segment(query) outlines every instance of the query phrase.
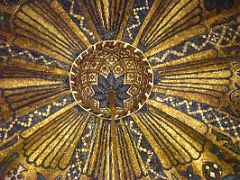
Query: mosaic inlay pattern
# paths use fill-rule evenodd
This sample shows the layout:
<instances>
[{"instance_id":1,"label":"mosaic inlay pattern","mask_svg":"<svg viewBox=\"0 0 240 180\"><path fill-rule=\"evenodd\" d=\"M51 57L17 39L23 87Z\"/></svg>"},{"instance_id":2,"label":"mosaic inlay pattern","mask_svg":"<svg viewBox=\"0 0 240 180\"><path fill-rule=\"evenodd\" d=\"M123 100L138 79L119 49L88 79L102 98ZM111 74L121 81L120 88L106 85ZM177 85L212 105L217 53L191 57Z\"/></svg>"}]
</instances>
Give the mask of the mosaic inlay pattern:
<instances>
[{"instance_id":1,"label":"mosaic inlay pattern","mask_svg":"<svg viewBox=\"0 0 240 180\"><path fill-rule=\"evenodd\" d=\"M110 41L105 41L95 45L82 53L80 55L73 63L71 71L70 83L71 83L73 95L79 103L81 107L92 112L98 116L102 117L111 118L111 111L109 108L109 91L114 91L116 104L116 117L122 117L140 109L143 105L150 94L152 86L152 70L148 61L142 52L126 43Z\"/></svg>"},{"instance_id":2,"label":"mosaic inlay pattern","mask_svg":"<svg viewBox=\"0 0 240 180\"><path fill-rule=\"evenodd\" d=\"M27 180L98 179L187 179L192 180L211 179L236 180L240 178L240 0L0 0L0 180L21 179Z\"/></svg>"}]
</instances>

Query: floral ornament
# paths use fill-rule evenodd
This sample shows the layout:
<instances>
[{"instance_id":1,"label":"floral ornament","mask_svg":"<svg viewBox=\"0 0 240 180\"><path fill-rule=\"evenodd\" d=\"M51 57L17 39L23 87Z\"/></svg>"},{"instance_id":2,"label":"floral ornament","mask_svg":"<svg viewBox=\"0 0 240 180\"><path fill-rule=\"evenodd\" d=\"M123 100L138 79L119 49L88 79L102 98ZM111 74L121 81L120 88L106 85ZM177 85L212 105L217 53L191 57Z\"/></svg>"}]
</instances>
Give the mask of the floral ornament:
<instances>
[{"instance_id":1,"label":"floral ornament","mask_svg":"<svg viewBox=\"0 0 240 180\"><path fill-rule=\"evenodd\" d=\"M219 12L223 10L227 10L232 8L234 4L235 0L204 0L204 4L207 11L214 11Z\"/></svg>"},{"instance_id":2,"label":"floral ornament","mask_svg":"<svg viewBox=\"0 0 240 180\"><path fill-rule=\"evenodd\" d=\"M27 170L25 167L20 164L16 170L15 168L10 170L9 170L5 178L7 180L17 179L18 180L22 180L24 179L22 173Z\"/></svg>"},{"instance_id":3,"label":"floral ornament","mask_svg":"<svg viewBox=\"0 0 240 180\"><path fill-rule=\"evenodd\" d=\"M240 109L239 111L240 107L240 86L237 84L235 84L235 89L231 92L230 96L230 100L233 102L232 105L226 108L227 111L234 116L238 117L239 119L240 115Z\"/></svg>"},{"instance_id":4,"label":"floral ornament","mask_svg":"<svg viewBox=\"0 0 240 180\"><path fill-rule=\"evenodd\" d=\"M203 173L206 179L212 180L215 179L220 179L222 175L223 171L222 172L222 167L217 164L216 163L207 161L208 162L204 162L202 168Z\"/></svg>"},{"instance_id":5,"label":"floral ornament","mask_svg":"<svg viewBox=\"0 0 240 180\"><path fill-rule=\"evenodd\" d=\"M237 84L235 84L235 88L237 88L231 92L230 99L233 103L233 106L231 108L232 112L235 116L240 117L240 110L239 112L240 106L240 86Z\"/></svg>"},{"instance_id":6,"label":"floral ornament","mask_svg":"<svg viewBox=\"0 0 240 180\"><path fill-rule=\"evenodd\" d=\"M0 175L4 174L4 170L6 170L6 169L9 165L9 164L15 160L15 159L19 157L19 154L15 152L12 154L3 161L1 162L0 167ZM7 174L11 174L8 176L12 175L12 171ZM13 171L16 172L16 169Z\"/></svg>"},{"instance_id":7,"label":"floral ornament","mask_svg":"<svg viewBox=\"0 0 240 180\"><path fill-rule=\"evenodd\" d=\"M218 158L218 159L222 160L224 158L224 154L215 146L213 146L211 150L211 152L215 154Z\"/></svg>"},{"instance_id":8,"label":"floral ornament","mask_svg":"<svg viewBox=\"0 0 240 180\"><path fill-rule=\"evenodd\" d=\"M231 138L224 134L213 129L212 132L216 137L216 141L221 141L223 142L223 146L227 147L228 149L237 154L240 155L240 143L239 141L233 142L233 140Z\"/></svg>"},{"instance_id":9,"label":"floral ornament","mask_svg":"<svg viewBox=\"0 0 240 180\"><path fill-rule=\"evenodd\" d=\"M10 13L3 20L9 22L9 31L0 26L0 100L1 104L0 119L0 160L4 162L12 150L19 152L19 157L11 163L23 164L29 170L22 172L23 178L30 179L38 172L47 178L63 177L67 179L101 178L106 179L138 179L142 178L159 179L181 178L191 175L196 178L224 176L231 173L225 164L209 151L213 144L227 152L228 159L234 158L239 160L237 142L240 138L239 123L231 113L220 110L230 106L234 84L239 84L239 63L233 63L234 56L221 56L221 52L239 48L240 41L239 34L239 2L232 9L216 16L211 12L206 12L203 0L142 0L138 1L126 0L79 1L73 0L34 0L32 1L9 1L9 3L0 3L1 13ZM209 130L213 126L232 136L222 147L221 140L215 140ZM202 162L206 162L202 170L203 174L194 175L193 170L198 169ZM209 4L210 10L218 8L218 2L213 5ZM182 176L183 169L188 169Z\"/></svg>"},{"instance_id":10,"label":"floral ornament","mask_svg":"<svg viewBox=\"0 0 240 180\"><path fill-rule=\"evenodd\" d=\"M200 180L200 176L197 175L193 173L193 169L192 166L188 166L186 171L181 172L181 175L185 177L189 180Z\"/></svg>"},{"instance_id":11,"label":"floral ornament","mask_svg":"<svg viewBox=\"0 0 240 180\"><path fill-rule=\"evenodd\" d=\"M0 13L0 27L5 31L9 31L10 29L10 25L8 19L10 19L10 14L8 13Z\"/></svg>"},{"instance_id":12,"label":"floral ornament","mask_svg":"<svg viewBox=\"0 0 240 180\"><path fill-rule=\"evenodd\" d=\"M226 159L224 153L215 146L213 146L210 150L212 153L216 155L219 160L223 160L230 163L238 163L240 162L235 159Z\"/></svg>"},{"instance_id":13,"label":"floral ornament","mask_svg":"<svg viewBox=\"0 0 240 180\"><path fill-rule=\"evenodd\" d=\"M18 4L20 4L20 1L19 0L15 0L7 1L9 0L4 0L0 2L0 4L7 6L12 6Z\"/></svg>"},{"instance_id":14,"label":"floral ornament","mask_svg":"<svg viewBox=\"0 0 240 180\"><path fill-rule=\"evenodd\" d=\"M109 90L113 90L116 95L116 106L119 107L124 107L124 100L125 100L131 97L129 96L127 92L131 86L130 84L124 84L124 77L123 75L118 77L119 78L115 78L113 73L111 71L105 80L105 77L101 75L99 75L98 80L99 85L95 85L94 84L93 89L95 93L93 97L95 100L99 101L100 105L100 107L108 107L109 104L108 99L108 94Z\"/></svg>"},{"instance_id":15,"label":"floral ornament","mask_svg":"<svg viewBox=\"0 0 240 180\"><path fill-rule=\"evenodd\" d=\"M229 174L225 176L221 179L226 180L232 179L230 180L236 180L240 178L240 166L239 165L235 165L233 168L234 174Z\"/></svg>"},{"instance_id":16,"label":"floral ornament","mask_svg":"<svg viewBox=\"0 0 240 180\"><path fill-rule=\"evenodd\" d=\"M37 180L46 180L46 179L42 174L37 172Z\"/></svg>"}]
</instances>

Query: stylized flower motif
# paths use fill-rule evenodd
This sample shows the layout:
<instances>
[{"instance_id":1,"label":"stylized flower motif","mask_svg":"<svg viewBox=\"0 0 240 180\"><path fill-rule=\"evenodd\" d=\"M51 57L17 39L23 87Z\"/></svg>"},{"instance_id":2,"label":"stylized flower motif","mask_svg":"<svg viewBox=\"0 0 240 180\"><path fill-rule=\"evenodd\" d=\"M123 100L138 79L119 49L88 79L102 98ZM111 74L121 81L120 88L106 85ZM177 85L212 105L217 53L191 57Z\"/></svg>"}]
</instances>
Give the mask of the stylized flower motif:
<instances>
[{"instance_id":1,"label":"stylized flower motif","mask_svg":"<svg viewBox=\"0 0 240 180\"><path fill-rule=\"evenodd\" d=\"M62 178L70 179L180 179L184 177L193 179L220 178L232 175L237 177L229 166L233 167L240 159L237 146L240 130L238 111L233 104L239 104L239 90L234 85L240 83L239 71L240 67L237 55L240 44L240 4L237 0L232 7L232 1L175 0L30 0L6 0L0 2L0 134L0 160L3 165L0 174L8 172L19 167L25 167L20 176L26 179L34 179L39 172L46 179ZM219 148L218 157L211 152L213 145ZM18 152L19 157L11 159L12 151ZM220 139L212 132L219 132L224 139ZM224 140L228 141L229 146L223 145ZM224 161L227 159L235 160L230 162Z\"/></svg>"},{"instance_id":2,"label":"stylized flower motif","mask_svg":"<svg viewBox=\"0 0 240 180\"><path fill-rule=\"evenodd\" d=\"M188 166L190 167L187 167L187 170L182 172L181 171L182 176L186 177L188 180L200 180L200 176L197 175L193 173L193 169L192 166Z\"/></svg>"},{"instance_id":3,"label":"stylized flower motif","mask_svg":"<svg viewBox=\"0 0 240 180\"><path fill-rule=\"evenodd\" d=\"M233 174L229 174L225 176L221 179L226 180L232 179L230 180L236 180L240 179L240 167L236 165L235 165L233 169L234 173Z\"/></svg>"},{"instance_id":4,"label":"stylized flower motif","mask_svg":"<svg viewBox=\"0 0 240 180\"><path fill-rule=\"evenodd\" d=\"M209 11L214 11L219 12L223 10L227 10L232 8L234 4L235 0L204 0L205 8Z\"/></svg>"},{"instance_id":5,"label":"stylized flower motif","mask_svg":"<svg viewBox=\"0 0 240 180\"><path fill-rule=\"evenodd\" d=\"M117 78L115 78L113 73L111 71L106 78L100 74L98 78L98 85L93 85L93 89L95 93L93 97L95 100L99 101L100 105L101 108L108 107L109 105L108 98L108 94L109 90L113 90L116 96L116 107L124 107L124 100L125 100L131 97L130 96L127 92L131 86L130 84L124 84L124 76L122 75Z\"/></svg>"}]
</instances>

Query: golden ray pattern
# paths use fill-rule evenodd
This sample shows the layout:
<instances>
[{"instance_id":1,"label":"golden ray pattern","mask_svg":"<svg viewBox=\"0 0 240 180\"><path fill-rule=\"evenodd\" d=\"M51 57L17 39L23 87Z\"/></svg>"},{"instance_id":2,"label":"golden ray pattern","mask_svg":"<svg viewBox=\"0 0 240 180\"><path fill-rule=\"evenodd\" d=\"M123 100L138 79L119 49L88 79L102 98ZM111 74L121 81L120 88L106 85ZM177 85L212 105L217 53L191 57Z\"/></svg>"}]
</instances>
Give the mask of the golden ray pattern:
<instances>
[{"instance_id":1,"label":"golden ray pattern","mask_svg":"<svg viewBox=\"0 0 240 180\"><path fill-rule=\"evenodd\" d=\"M28 139L23 143L25 144L23 148L25 150L25 154L28 158L27 160L30 162L34 162L37 167L41 165L46 168L56 168L57 165L61 169L65 169L69 163L69 159L74 150L74 146L81 136L89 117L84 114L79 115L74 109L70 109L55 118L51 119L51 121L45 126L40 128L30 136L27 134L22 137ZM66 116L68 118L62 118ZM38 140L41 139L41 141Z\"/></svg>"},{"instance_id":2,"label":"golden ray pattern","mask_svg":"<svg viewBox=\"0 0 240 180\"><path fill-rule=\"evenodd\" d=\"M240 179L240 97L240 1L168 0L42 0L5 0L0 2L0 179L22 178L27 179L190 179Z\"/></svg>"},{"instance_id":3,"label":"golden ray pattern","mask_svg":"<svg viewBox=\"0 0 240 180\"><path fill-rule=\"evenodd\" d=\"M129 10L130 11L133 4L133 0L121 0L123 1L115 0L109 0L103 1L99 0L95 1L93 0L89 0L91 1L78 1L81 9L85 15L91 22L91 24L94 24L95 30L99 34L100 34L103 39L114 38L121 38L122 33L123 29L126 24L127 19L130 14ZM91 11L87 11L87 9L91 9Z\"/></svg>"},{"instance_id":4,"label":"golden ray pattern","mask_svg":"<svg viewBox=\"0 0 240 180\"><path fill-rule=\"evenodd\" d=\"M188 163L195 159L198 159L200 155L203 151L204 143L205 143L204 136L199 133L187 125L164 113L155 108L151 108L149 113L141 113L133 117L135 121L140 128L144 133L146 137L149 141L153 143L153 147L156 153L162 164L164 169L171 169L175 165Z\"/></svg>"},{"instance_id":5,"label":"golden ray pattern","mask_svg":"<svg viewBox=\"0 0 240 180\"><path fill-rule=\"evenodd\" d=\"M85 47L90 44L87 39L83 36L82 32L77 28L75 24L71 23L67 23L63 20L69 18L64 12L56 1L49 3L42 1L38 3L36 2L28 3L22 6L20 11L16 14L15 25L16 23L16 31L17 35L14 44L17 45L21 44L24 45L24 48L33 48L37 51L44 51L48 55L66 63L71 63L74 54ZM60 12L54 12L56 7ZM38 46L33 45L37 44Z\"/></svg>"},{"instance_id":6,"label":"golden ray pattern","mask_svg":"<svg viewBox=\"0 0 240 180\"><path fill-rule=\"evenodd\" d=\"M136 45L140 43L145 47L146 55L149 56L154 54L154 52L158 52L165 48L169 48L167 47L170 46L165 44L166 39L171 39L172 43L171 45L177 44L181 41L181 37L186 36L183 38L189 38L201 33L205 31L204 26L200 25L201 19L201 9L199 5L200 2L198 0L178 1L171 1L165 0L167 1L155 1L150 12L146 18L133 44ZM186 9L184 11L181 9Z\"/></svg>"},{"instance_id":7,"label":"golden ray pattern","mask_svg":"<svg viewBox=\"0 0 240 180\"><path fill-rule=\"evenodd\" d=\"M188 99L209 104L213 106L218 107L221 105L221 101L230 88L232 75L231 64L231 60L226 58L199 59L194 57L190 58L184 58L184 63L181 59L167 63L164 63L160 65L155 67L161 77L161 79L156 85L153 90L153 92L159 92L175 96L179 96L184 97Z\"/></svg>"},{"instance_id":8,"label":"golden ray pattern","mask_svg":"<svg viewBox=\"0 0 240 180\"><path fill-rule=\"evenodd\" d=\"M117 128L117 134L118 132L117 139L118 143L117 145L118 149L117 154L117 162L113 162L113 159L111 158L113 150L111 144L111 133L112 129L109 123L102 121L104 120L99 120L98 129L96 133L96 137L91 140L91 148L89 154L88 161L85 165L83 170L87 175L95 177L106 178L114 177L115 175L113 172L109 171L112 164L116 163L117 168L117 172L115 172L119 178L124 179L133 179L142 177L146 172L146 170L140 155L137 150L135 142L129 137L131 137L128 131L126 126L121 119L119 124Z\"/></svg>"}]
</instances>

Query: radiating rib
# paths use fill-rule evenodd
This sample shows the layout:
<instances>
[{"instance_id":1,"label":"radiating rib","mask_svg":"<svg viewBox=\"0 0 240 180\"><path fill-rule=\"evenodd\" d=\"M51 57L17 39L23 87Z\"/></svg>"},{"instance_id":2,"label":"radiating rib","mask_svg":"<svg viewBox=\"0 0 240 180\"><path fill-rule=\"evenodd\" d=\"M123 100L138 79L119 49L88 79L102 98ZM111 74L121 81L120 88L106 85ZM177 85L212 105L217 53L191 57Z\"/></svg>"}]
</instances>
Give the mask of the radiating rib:
<instances>
[{"instance_id":1,"label":"radiating rib","mask_svg":"<svg viewBox=\"0 0 240 180\"><path fill-rule=\"evenodd\" d=\"M15 21L16 27L16 34L15 44L21 47L37 51L64 62L70 64L73 59L75 54L85 49L90 44L83 34L70 19L66 13L58 3L56 0L49 3L45 1L36 2L36 1L29 3L23 5L17 13ZM69 19L69 22L65 21Z\"/></svg>"},{"instance_id":2,"label":"radiating rib","mask_svg":"<svg viewBox=\"0 0 240 180\"><path fill-rule=\"evenodd\" d=\"M133 4L133 1L127 0L120 1L118 0L109 0L103 1L99 0L95 1L93 0L85 1L81 1L79 0L80 7L82 11L88 19L89 20L91 25L94 26L103 39L114 38L118 38L120 41L123 32L123 28L124 28L127 22L131 8Z\"/></svg>"},{"instance_id":3,"label":"radiating rib","mask_svg":"<svg viewBox=\"0 0 240 180\"><path fill-rule=\"evenodd\" d=\"M162 1L158 1L152 7L149 14L145 19L146 19L143 24L135 40L134 41L133 45L137 46L139 43L144 46L146 50L145 54L148 56L152 56L154 54L179 43L184 40L197 35L204 32L205 28L200 25L201 19L201 8L198 0L183 0L173 1L166 0Z\"/></svg>"},{"instance_id":4,"label":"radiating rib","mask_svg":"<svg viewBox=\"0 0 240 180\"><path fill-rule=\"evenodd\" d=\"M7 42L7 38L5 36L1 36L3 35L3 32L0 30L1 35L0 36L0 44L2 45L6 45Z\"/></svg>"},{"instance_id":5,"label":"radiating rib","mask_svg":"<svg viewBox=\"0 0 240 180\"><path fill-rule=\"evenodd\" d=\"M158 39L162 39L165 35L167 37L172 35L174 33L173 30L180 30L185 28L189 26L189 21L193 21L195 25L200 20L200 16L201 10L198 6L198 1L193 1L187 0L189 1L171 1L169 4L165 5L167 6L165 10L163 11L161 15L162 18L159 22L159 18L155 18L156 23L152 29L149 29L145 32L150 33L145 35L147 37L143 38L143 42L145 42L147 46L156 43L157 38ZM184 8L184 11L182 11L182 8Z\"/></svg>"},{"instance_id":6,"label":"radiating rib","mask_svg":"<svg viewBox=\"0 0 240 180\"><path fill-rule=\"evenodd\" d=\"M55 80L62 80L62 78L67 77L69 76L69 72L66 71L55 67L50 67L46 65L41 65L33 63L27 62L25 60L16 58L12 58L5 61L0 61L0 70L1 72L0 77L3 78L14 77L21 78L19 77L34 78L39 78Z\"/></svg>"},{"instance_id":7,"label":"radiating rib","mask_svg":"<svg viewBox=\"0 0 240 180\"><path fill-rule=\"evenodd\" d=\"M30 112L39 107L43 106L48 103L50 103L56 100L65 96L69 93L69 90L62 84L46 84L36 85L34 84L26 87L26 82L23 87L19 87L9 88L2 91L2 95L7 101L7 102L11 108L12 111L15 112L17 117L19 117L26 114L26 113ZM16 83L21 83L21 80L16 80ZM25 82L33 80L30 78L26 80L27 81ZM36 84L36 81L32 81L35 82Z\"/></svg>"},{"instance_id":8,"label":"radiating rib","mask_svg":"<svg viewBox=\"0 0 240 180\"><path fill-rule=\"evenodd\" d=\"M216 58L218 59L204 59L196 61L187 61L181 64L176 64L172 63L173 65L166 64L166 66L162 65L156 69L160 77L159 81L153 89L153 92L158 92L170 95L183 97L187 99L194 100L200 102L206 103L218 107L221 103L224 96L230 89L232 73L229 59Z\"/></svg>"},{"instance_id":9,"label":"radiating rib","mask_svg":"<svg viewBox=\"0 0 240 180\"><path fill-rule=\"evenodd\" d=\"M145 175L146 170L134 142L131 137L130 133L128 131L126 126L122 120L120 120L120 124L117 125L117 141L117 162L113 162L113 156L112 154L113 150L111 132L111 126L110 122L107 122L99 119L97 126L96 136L92 139L91 144L89 155L83 170L83 173L96 179L96 177L105 179L106 178L115 176L117 174L113 174L113 168L112 164L117 163L118 170L117 175L122 179L135 179Z\"/></svg>"},{"instance_id":10,"label":"radiating rib","mask_svg":"<svg viewBox=\"0 0 240 180\"><path fill-rule=\"evenodd\" d=\"M5 79L1 79L0 84L0 88L9 89L25 87L36 86L53 85L59 85L63 83L60 81L53 81L45 80L38 78L7 78L3 78Z\"/></svg>"},{"instance_id":11,"label":"radiating rib","mask_svg":"<svg viewBox=\"0 0 240 180\"><path fill-rule=\"evenodd\" d=\"M63 81L64 77L68 77L68 72L54 67L50 67L24 61L20 59L11 58L13 59L7 59L7 61L0 61L0 69L1 73L0 76L1 79L0 83L0 87L2 90L2 95L5 99L12 111L15 112L17 117L24 115L29 112L30 112L39 107L52 102L57 99L62 97L69 93L70 93L68 88Z\"/></svg>"},{"instance_id":12,"label":"radiating rib","mask_svg":"<svg viewBox=\"0 0 240 180\"><path fill-rule=\"evenodd\" d=\"M192 63L206 59L212 58L216 58L217 56L217 51L214 49L211 49L204 51L189 55L190 56L186 56L179 59L167 61L165 62L159 62L155 65L152 66L153 69L159 70L164 69L166 71L168 67L175 66L182 66L180 67L187 65L188 63Z\"/></svg>"},{"instance_id":13,"label":"radiating rib","mask_svg":"<svg viewBox=\"0 0 240 180\"><path fill-rule=\"evenodd\" d=\"M162 164L164 169L170 169L174 166L189 163L193 160L198 158L201 154L203 150L205 142L204 136L203 136L207 129L195 122L189 116L188 120L181 112L172 112L171 113L172 109L162 104L155 101L150 100L148 103L150 107L148 113L139 113L132 116L134 120L141 130L152 146L159 159ZM173 114L178 117L176 117L167 114ZM189 126L190 123L194 128ZM199 126L198 130L195 129Z\"/></svg>"},{"instance_id":14,"label":"radiating rib","mask_svg":"<svg viewBox=\"0 0 240 180\"><path fill-rule=\"evenodd\" d=\"M70 107L65 109L63 112L57 113L53 115L46 120L43 125L37 126L37 130L36 130L29 135L26 131L22 136L26 139L24 143L25 156L27 156L27 160L32 163L38 166L42 166L42 167L55 169L56 168L65 169L69 163L70 160L77 143L81 137L89 118L85 112L81 114L75 110L71 104Z\"/></svg>"},{"instance_id":15,"label":"radiating rib","mask_svg":"<svg viewBox=\"0 0 240 180\"><path fill-rule=\"evenodd\" d=\"M118 128L118 136L119 140L122 139L122 141L119 141L119 146L118 150L122 152L117 153L120 154L122 154L122 165L120 165L120 173L122 179L128 178L128 176L124 176L123 172L126 171L124 172L131 171L127 173L131 178L131 173L133 177L133 179L136 177L140 177L144 175L145 175L146 170L140 155L137 149L134 141L130 135L130 134L127 128L122 119L120 119L120 125ZM124 156L123 157L124 151L124 145L125 147L125 157L126 157L124 162ZM128 163L126 162L125 162L128 159ZM126 163L127 165L127 166L125 165ZM129 167L129 171L128 169Z\"/></svg>"}]
</instances>

